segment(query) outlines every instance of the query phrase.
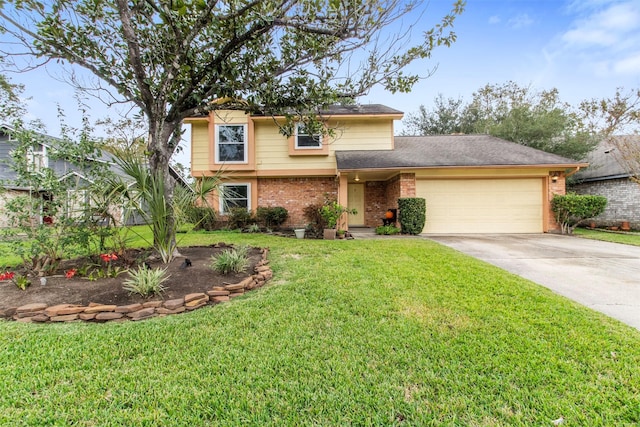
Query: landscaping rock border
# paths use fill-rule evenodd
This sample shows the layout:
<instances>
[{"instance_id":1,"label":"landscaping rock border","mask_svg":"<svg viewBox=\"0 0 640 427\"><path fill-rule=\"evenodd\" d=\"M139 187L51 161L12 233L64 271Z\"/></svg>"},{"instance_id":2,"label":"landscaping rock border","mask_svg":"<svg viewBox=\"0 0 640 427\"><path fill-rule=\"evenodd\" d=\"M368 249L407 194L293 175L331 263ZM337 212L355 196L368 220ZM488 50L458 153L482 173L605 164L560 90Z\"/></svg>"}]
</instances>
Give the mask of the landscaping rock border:
<instances>
[{"instance_id":1,"label":"landscaping rock border","mask_svg":"<svg viewBox=\"0 0 640 427\"><path fill-rule=\"evenodd\" d=\"M205 293L195 293L186 295L182 298L163 301L157 300L122 306L91 303L87 306L82 306L71 304L61 304L50 306L44 303L36 303L0 310L0 319L13 320L25 323L47 323L76 322L80 321L93 322L139 321L153 317L161 317L191 311L206 306L226 302L247 292L264 286L266 282L272 278L273 274L267 258L268 249L262 249L262 258L254 269L254 274L237 283L214 287Z\"/></svg>"}]
</instances>

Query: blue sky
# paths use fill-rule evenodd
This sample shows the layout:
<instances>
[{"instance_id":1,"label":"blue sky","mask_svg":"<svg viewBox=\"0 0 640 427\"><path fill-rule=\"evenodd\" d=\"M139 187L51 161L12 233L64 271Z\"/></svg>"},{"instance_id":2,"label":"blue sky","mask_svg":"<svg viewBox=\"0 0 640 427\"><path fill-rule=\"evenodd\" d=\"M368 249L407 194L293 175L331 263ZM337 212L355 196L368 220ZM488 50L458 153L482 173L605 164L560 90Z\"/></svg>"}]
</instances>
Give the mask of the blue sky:
<instances>
[{"instance_id":1,"label":"blue sky","mask_svg":"<svg viewBox=\"0 0 640 427\"><path fill-rule=\"evenodd\" d=\"M433 76L418 83L410 94L388 95L376 89L362 101L373 103L381 102L407 113L417 111L419 105L429 106L438 92L447 97L470 99L473 92L489 83L498 84L512 80L523 86L531 86L538 90L557 88L562 100L577 105L581 100L614 96L617 86L629 89L640 87L640 0L615 1L607 0L468 0L466 10L454 23L458 40L452 47L438 49L429 63L438 67ZM436 17L442 15L449 5L448 1L436 0L431 2L430 9Z\"/></svg>"},{"instance_id":2,"label":"blue sky","mask_svg":"<svg viewBox=\"0 0 640 427\"><path fill-rule=\"evenodd\" d=\"M473 92L487 84L499 84L512 80L523 86L530 85L537 90L557 88L562 100L577 105L581 100L613 96L617 87L629 89L640 87L640 0L468 0L466 10L455 22L455 30L459 40L449 48L438 48L431 59L411 67L423 73L437 65L437 70L433 76L418 83L410 94L389 94L377 88L359 101L363 103L381 103L408 113L415 112L421 104L429 107L440 92L446 97L470 99ZM61 103L72 125L76 105L73 99L73 89L49 76L56 73L55 65L25 74L11 76L14 81L25 84L30 114L44 120L51 134L56 135L58 131L56 113L57 105ZM431 0L424 18L425 28L429 28L450 9L452 0ZM92 103L91 118L95 118L104 112L104 107L98 103ZM184 163L189 157L183 154L180 160Z\"/></svg>"}]
</instances>

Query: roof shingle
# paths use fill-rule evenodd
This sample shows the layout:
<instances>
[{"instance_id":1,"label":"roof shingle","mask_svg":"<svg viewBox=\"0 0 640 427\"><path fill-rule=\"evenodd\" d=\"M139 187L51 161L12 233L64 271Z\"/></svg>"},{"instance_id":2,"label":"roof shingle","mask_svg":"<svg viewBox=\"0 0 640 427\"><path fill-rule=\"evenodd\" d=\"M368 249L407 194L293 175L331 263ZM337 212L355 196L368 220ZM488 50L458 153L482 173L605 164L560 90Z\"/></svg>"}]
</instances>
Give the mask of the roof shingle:
<instances>
[{"instance_id":1,"label":"roof shingle","mask_svg":"<svg viewBox=\"0 0 640 427\"><path fill-rule=\"evenodd\" d=\"M337 164L338 170L410 168L453 167L519 166L552 165L562 167L582 164L573 160L487 135L437 135L433 136L395 137L395 150L364 150L336 151Z\"/></svg>"}]
</instances>

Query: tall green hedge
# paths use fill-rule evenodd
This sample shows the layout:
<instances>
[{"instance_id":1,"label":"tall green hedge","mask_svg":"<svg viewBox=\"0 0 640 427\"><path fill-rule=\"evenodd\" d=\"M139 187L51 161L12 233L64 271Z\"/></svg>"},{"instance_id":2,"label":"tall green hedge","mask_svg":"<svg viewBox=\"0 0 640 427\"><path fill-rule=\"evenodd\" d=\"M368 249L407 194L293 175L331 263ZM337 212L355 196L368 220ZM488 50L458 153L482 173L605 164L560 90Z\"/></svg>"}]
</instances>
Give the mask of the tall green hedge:
<instances>
[{"instance_id":1,"label":"tall green hedge","mask_svg":"<svg viewBox=\"0 0 640 427\"><path fill-rule=\"evenodd\" d=\"M580 224L588 219L593 218L601 214L604 210L607 204L607 200L605 196L587 195L581 195L570 193L565 195L555 195L551 202L551 208L554 213L556 221L560 224L562 233L565 234L572 234L573 230Z\"/></svg>"},{"instance_id":2,"label":"tall green hedge","mask_svg":"<svg viewBox=\"0 0 640 427\"><path fill-rule=\"evenodd\" d=\"M399 218L402 233L416 235L422 232L424 228L426 219L426 202L424 198L398 198Z\"/></svg>"}]
</instances>

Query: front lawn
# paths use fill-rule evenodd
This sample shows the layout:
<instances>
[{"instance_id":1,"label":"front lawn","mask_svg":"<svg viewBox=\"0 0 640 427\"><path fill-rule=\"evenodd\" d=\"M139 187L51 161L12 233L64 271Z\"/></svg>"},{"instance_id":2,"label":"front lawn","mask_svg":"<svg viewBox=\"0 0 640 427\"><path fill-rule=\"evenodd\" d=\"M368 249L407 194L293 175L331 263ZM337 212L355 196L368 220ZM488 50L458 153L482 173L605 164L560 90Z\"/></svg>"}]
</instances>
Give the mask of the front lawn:
<instances>
[{"instance_id":1,"label":"front lawn","mask_svg":"<svg viewBox=\"0 0 640 427\"><path fill-rule=\"evenodd\" d=\"M146 321L108 324L25 325L14 322L0 322L0 425L79 426L353 425L544 426L563 415L565 426L628 426L640 424L640 332L565 299L541 287L435 243L420 239L330 241L289 239L261 235L218 232L186 235L185 243L245 243L269 248L274 277L270 285L224 304L189 313Z\"/></svg>"},{"instance_id":2,"label":"front lawn","mask_svg":"<svg viewBox=\"0 0 640 427\"><path fill-rule=\"evenodd\" d=\"M640 233L622 233L612 232L594 229L594 230L582 228L578 228L573 231L575 235L586 238L611 242L640 246Z\"/></svg>"}]
</instances>

